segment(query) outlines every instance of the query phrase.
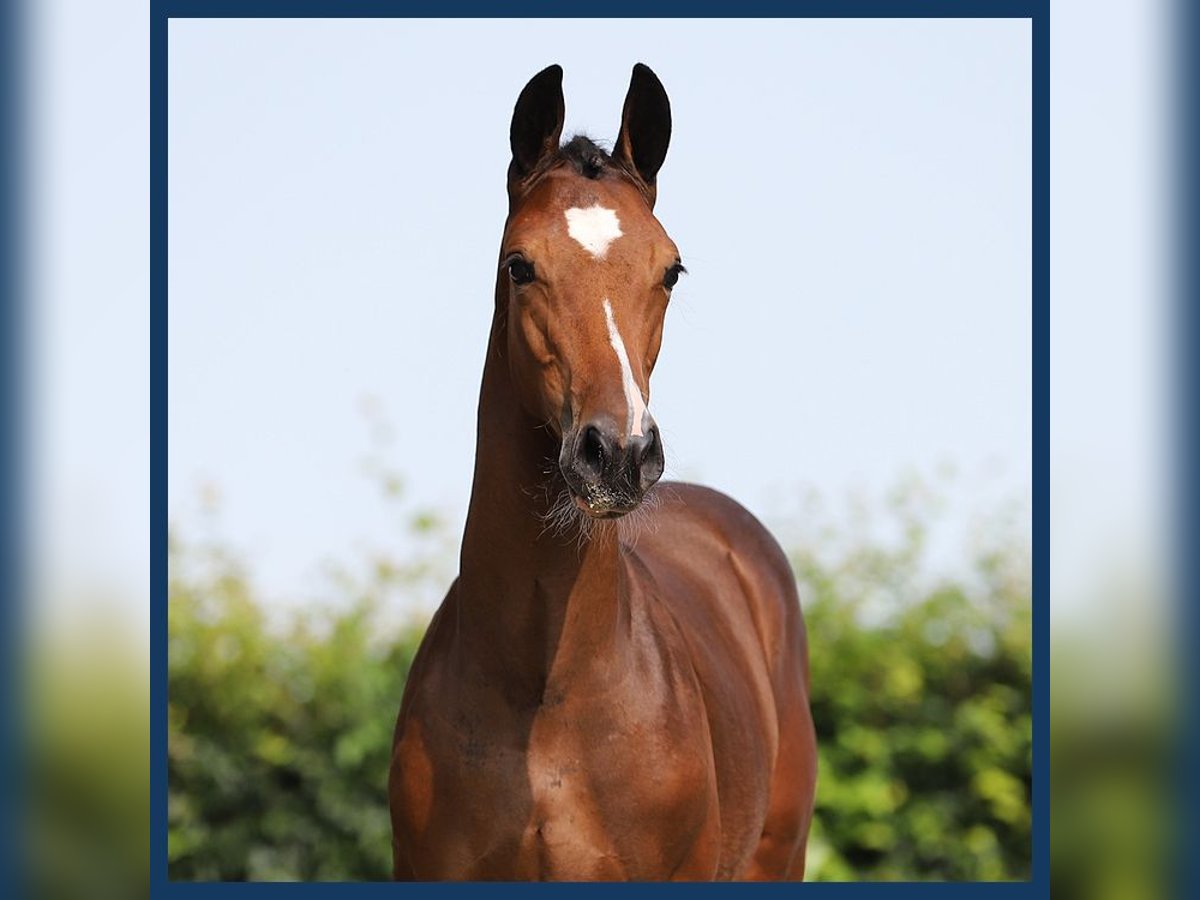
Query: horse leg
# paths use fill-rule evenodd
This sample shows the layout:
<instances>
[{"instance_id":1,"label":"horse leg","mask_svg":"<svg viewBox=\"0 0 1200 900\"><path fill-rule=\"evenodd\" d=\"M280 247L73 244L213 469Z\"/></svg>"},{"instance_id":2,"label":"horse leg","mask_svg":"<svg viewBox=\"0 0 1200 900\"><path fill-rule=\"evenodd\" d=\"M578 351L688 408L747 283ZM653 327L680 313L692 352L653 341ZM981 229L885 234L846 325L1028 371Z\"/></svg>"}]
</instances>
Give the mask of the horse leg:
<instances>
[{"instance_id":1,"label":"horse leg","mask_svg":"<svg viewBox=\"0 0 1200 900\"><path fill-rule=\"evenodd\" d=\"M409 862L407 856L401 849L397 840L393 837L393 881L416 881L415 875Z\"/></svg>"},{"instance_id":2,"label":"horse leg","mask_svg":"<svg viewBox=\"0 0 1200 900\"><path fill-rule=\"evenodd\" d=\"M763 831L750 865L743 878L747 880L802 880L805 871L806 849L815 796L816 768L817 759L815 733L805 693L798 691L780 707L780 744L772 776L771 793Z\"/></svg>"}]
</instances>

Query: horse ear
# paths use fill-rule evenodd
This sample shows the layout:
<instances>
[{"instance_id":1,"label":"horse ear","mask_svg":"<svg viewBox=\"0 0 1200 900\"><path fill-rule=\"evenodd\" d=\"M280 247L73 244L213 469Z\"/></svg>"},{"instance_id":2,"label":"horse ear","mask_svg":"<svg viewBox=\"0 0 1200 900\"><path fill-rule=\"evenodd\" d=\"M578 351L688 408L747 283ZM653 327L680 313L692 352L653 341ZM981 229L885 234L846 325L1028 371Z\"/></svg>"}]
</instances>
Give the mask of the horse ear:
<instances>
[{"instance_id":1,"label":"horse ear","mask_svg":"<svg viewBox=\"0 0 1200 900\"><path fill-rule=\"evenodd\" d=\"M671 116L669 99L660 81L651 69L639 62L633 68L630 84L624 104L620 130L614 153L638 173L647 186L653 191L656 176L665 158L671 133Z\"/></svg>"},{"instance_id":2,"label":"horse ear","mask_svg":"<svg viewBox=\"0 0 1200 900\"><path fill-rule=\"evenodd\" d=\"M512 152L512 160L509 171L510 181L518 181L527 176L544 156L557 150L564 122L565 107L562 89L563 69L555 63L542 70L527 83L517 99L510 128L510 141Z\"/></svg>"}]
</instances>

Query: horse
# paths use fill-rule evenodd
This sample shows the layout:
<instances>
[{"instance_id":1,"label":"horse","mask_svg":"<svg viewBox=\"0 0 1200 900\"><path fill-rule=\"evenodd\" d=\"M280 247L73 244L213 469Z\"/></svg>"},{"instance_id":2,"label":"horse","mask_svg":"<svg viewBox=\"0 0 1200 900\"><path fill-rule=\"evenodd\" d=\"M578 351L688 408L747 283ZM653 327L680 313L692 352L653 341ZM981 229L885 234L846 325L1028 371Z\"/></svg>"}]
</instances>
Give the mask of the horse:
<instances>
[{"instance_id":1,"label":"horse","mask_svg":"<svg viewBox=\"0 0 1200 900\"><path fill-rule=\"evenodd\" d=\"M510 125L509 206L498 261L493 313L479 400L474 474L457 575L414 656L395 727L388 786L395 880L802 880L816 781L816 742L810 710L807 639L794 576L779 544L756 518L731 498L698 485L658 483L664 468L662 436L647 403L671 291L685 270L678 249L652 212L672 126L669 99L657 75L641 63L634 67L612 152L582 135L560 144L565 112L560 65L534 75L518 96Z\"/></svg>"}]
</instances>

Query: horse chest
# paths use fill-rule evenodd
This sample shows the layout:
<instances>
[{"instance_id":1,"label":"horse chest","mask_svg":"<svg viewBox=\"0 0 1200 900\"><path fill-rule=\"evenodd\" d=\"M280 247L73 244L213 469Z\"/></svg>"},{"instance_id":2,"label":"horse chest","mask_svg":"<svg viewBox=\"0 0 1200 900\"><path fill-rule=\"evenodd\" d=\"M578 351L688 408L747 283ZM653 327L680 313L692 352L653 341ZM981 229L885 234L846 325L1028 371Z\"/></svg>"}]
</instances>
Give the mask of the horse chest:
<instances>
[{"instance_id":1,"label":"horse chest","mask_svg":"<svg viewBox=\"0 0 1200 900\"><path fill-rule=\"evenodd\" d=\"M569 703L546 709L532 722L526 765L532 810L521 842L529 858L536 860L540 877L578 879L618 878L655 879L670 877L686 862L713 811L711 747L704 737L698 710L681 710L672 702L647 702L646 696L606 696L604 703Z\"/></svg>"},{"instance_id":2,"label":"horse chest","mask_svg":"<svg viewBox=\"0 0 1200 900\"><path fill-rule=\"evenodd\" d=\"M439 871L430 876L495 877L583 880L619 878L658 879L691 872L697 877L709 877L707 857L697 852L717 823L711 751L700 709L679 709L673 698L664 703L615 693L590 702L566 699L524 715L498 716L481 729L469 729L453 738L462 753L437 755L445 762L431 772L435 807L460 809L460 815L434 815L421 843L431 847L457 847L456 852L439 860L427 857ZM485 747L468 745L486 732Z\"/></svg>"}]
</instances>

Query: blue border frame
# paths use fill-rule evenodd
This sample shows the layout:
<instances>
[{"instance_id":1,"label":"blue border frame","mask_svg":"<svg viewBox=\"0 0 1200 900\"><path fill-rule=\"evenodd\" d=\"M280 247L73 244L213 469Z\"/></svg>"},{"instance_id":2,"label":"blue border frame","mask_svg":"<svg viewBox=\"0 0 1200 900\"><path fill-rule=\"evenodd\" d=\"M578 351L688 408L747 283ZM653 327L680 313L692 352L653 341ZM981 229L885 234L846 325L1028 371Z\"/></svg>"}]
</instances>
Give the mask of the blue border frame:
<instances>
[{"instance_id":1,"label":"blue border frame","mask_svg":"<svg viewBox=\"0 0 1200 900\"><path fill-rule=\"evenodd\" d=\"M24 143L22 138L27 122L22 98L26 58L23 40L26 22L24 7L16 0L0 0L0 702L4 711L0 718L0 884L21 895L26 874L20 865L23 847L20 817L26 804L19 727L24 720L26 649L21 640L25 624L22 616L27 556L20 525L25 513L23 449L26 354L22 299L25 277L26 244L21 227L26 212Z\"/></svg>"},{"instance_id":2,"label":"blue border frame","mask_svg":"<svg viewBox=\"0 0 1200 900\"><path fill-rule=\"evenodd\" d=\"M389 0L152 0L150 17L151 187L151 670L151 890L155 895L189 897L228 892L276 897L281 890L321 896L412 894L430 896L464 892L494 892L498 896L517 896L528 890L571 891L630 890L628 886L590 884L535 887L530 885L342 883L305 885L170 882L167 867L167 431L167 210L168 22L170 18L377 17L594 17L589 10L564 15L548 0L524 0L511 9L480 2L448 4L419 0L406 4ZM1049 896L1049 166L1049 0L813 0L793 4L747 0L737 7L737 17L862 18L1023 18L1032 20L1032 118L1033 564L1033 697L1032 880L1003 883L809 883L798 889L808 893L880 893L889 896L920 896L929 892L1014 897ZM609 0L601 9L609 17L719 17L730 8L716 3L686 3L670 0ZM732 889L716 885L672 886L636 885L634 891ZM793 891L793 886L778 884L752 888L765 891Z\"/></svg>"},{"instance_id":3,"label":"blue border frame","mask_svg":"<svg viewBox=\"0 0 1200 900\"><path fill-rule=\"evenodd\" d=\"M1200 385L1200 359L1195 352L1200 329L1200 261L1193 252L1200 230L1200 179L1192 164L1200 151L1200 110L1196 103L1196 85L1200 84L1200 58L1194 53L1200 41L1200 10L1196 3L1182 2L1175 4L1171 50L1174 69L1170 76L1177 141L1171 149L1170 172L1178 191L1172 212L1175 295L1172 322L1171 409L1178 430L1170 461L1179 483L1168 525L1175 531L1169 549L1172 554L1179 630L1169 648L1177 661L1171 673L1175 680L1179 722L1173 748L1170 775L1178 790L1171 822L1178 836L1170 848L1169 885L1174 888L1194 882L1200 875L1200 857L1186 848L1200 831L1200 775L1195 768L1194 751L1200 744L1200 698L1191 687L1200 681L1200 653L1196 653L1200 629L1200 563L1195 554L1196 512L1200 507L1200 480L1194 463L1200 456L1200 414L1195 391Z\"/></svg>"}]
</instances>

